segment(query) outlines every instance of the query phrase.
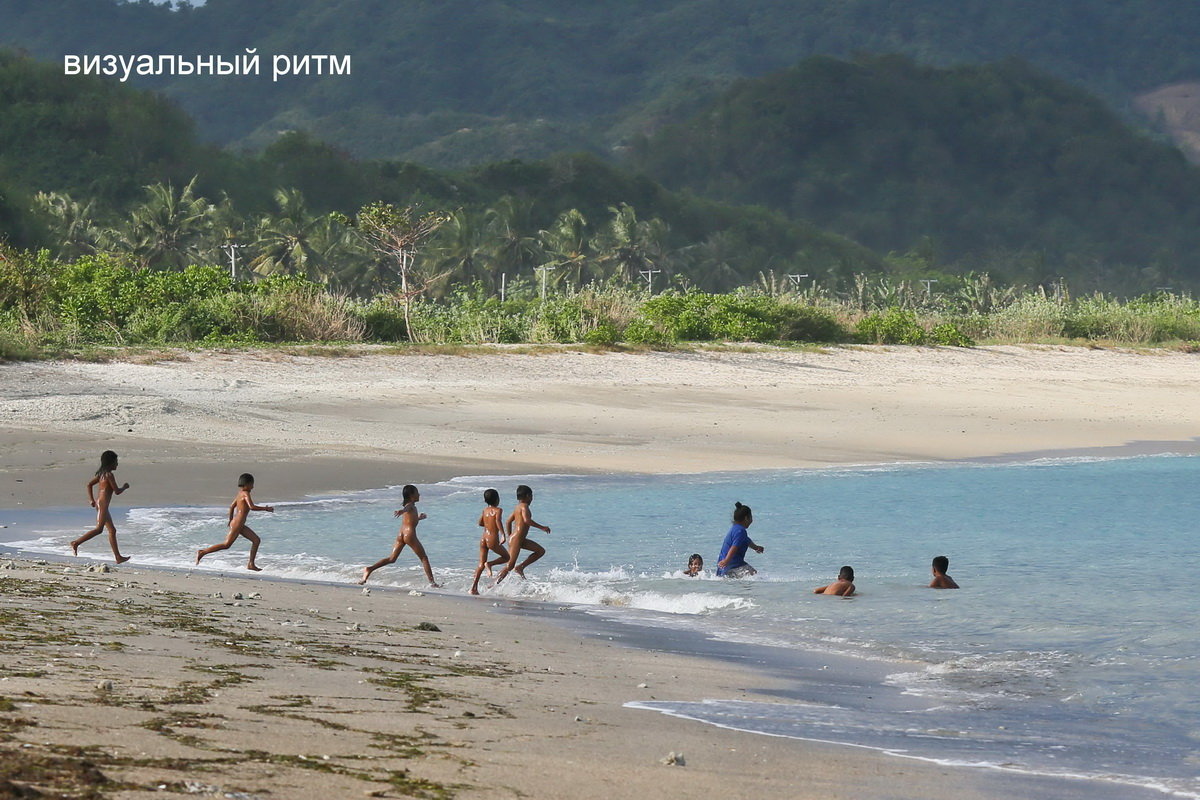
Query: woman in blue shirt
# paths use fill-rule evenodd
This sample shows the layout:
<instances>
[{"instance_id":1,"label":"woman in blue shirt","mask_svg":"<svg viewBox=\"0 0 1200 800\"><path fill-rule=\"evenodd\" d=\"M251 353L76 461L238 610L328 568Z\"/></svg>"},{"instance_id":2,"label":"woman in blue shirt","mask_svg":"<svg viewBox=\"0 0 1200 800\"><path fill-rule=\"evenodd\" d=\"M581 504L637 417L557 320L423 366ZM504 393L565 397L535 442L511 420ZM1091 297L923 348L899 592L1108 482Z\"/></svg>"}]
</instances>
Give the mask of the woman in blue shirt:
<instances>
[{"instance_id":1,"label":"woman in blue shirt","mask_svg":"<svg viewBox=\"0 0 1200 800\"><path fill-rule=\"evenodd\" d=\"M750 507L737 502L733 515L733 524L726 536L722 546L716 572L716 576L736 578L747 577L756 574L756 570L744 560L744 556L748 548L762 554L765 548L756 544L749 538L747 528L754 522Z\"/></svg>"}]
</instances>

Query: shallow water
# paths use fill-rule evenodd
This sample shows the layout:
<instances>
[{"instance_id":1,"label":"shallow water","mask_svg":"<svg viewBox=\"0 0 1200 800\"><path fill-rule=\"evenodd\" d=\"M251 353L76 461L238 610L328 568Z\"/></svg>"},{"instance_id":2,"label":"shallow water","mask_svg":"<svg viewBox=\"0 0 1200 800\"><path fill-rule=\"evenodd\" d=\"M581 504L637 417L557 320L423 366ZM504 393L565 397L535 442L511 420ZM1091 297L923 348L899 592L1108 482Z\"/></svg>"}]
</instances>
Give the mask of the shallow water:
<instances>
[{"instance_id":1,"label":"shallow water","mask_svg":"<svg viewBox=\"0 0 1200 800\"><path fill-rule=\"evenodd\" d=\"M820 680L780 702L746 703L699 697L696 703L653 703L645 707L726 726L772 734L861 744L951 763L1002 765L1031 772L1099 776L1200 798L1200 703L1193 692L1200 674L1199 596L1185 571L1196 562L1194 490L1200 477L1200 457L1050 460L1018 464L909 465L800 471L641 477L543 476L459 479L423 488L421 537L446 588L465 592L476 562L481 488L495 486L510 510L516 483L535 486L534 518L553 527L552 534L532 533L549 551L524 582L515 580L484 592L577 607L618 622L692 629L714 639L783 647L807 658L848 656L871 665L879 684L871 691L822 691ZM355 581L363 566L387 554L395 537L398 490L391 489L277 505L277 513L250 517L264 541L259 561L269 575ZM226 508L132 508L118 514L122 547L141 564L187 567L199 547L222 539ZM767 552L750 558L760 575L739 581L683 577L679 571L694 550L713 568L735 499L756 509L751 535ZM842 563L855 567L860 595L850 599L813 596L812 588L833 579ZM424 583L414 558L405 552L397 564L376 573L371 582L417 587ZM931 557L946 554L961 591L925 590ZM25 540L22 549L63 553L70 537L58 532ZM245 564L246 543L205 560L207 569L236 569ZM264 474L255 500L270 503L270 478ZM84 546L90 556L105 556L103 538ZM79 510L79 528L89 523L87 509Z\"/></svg>"}]
</instances>

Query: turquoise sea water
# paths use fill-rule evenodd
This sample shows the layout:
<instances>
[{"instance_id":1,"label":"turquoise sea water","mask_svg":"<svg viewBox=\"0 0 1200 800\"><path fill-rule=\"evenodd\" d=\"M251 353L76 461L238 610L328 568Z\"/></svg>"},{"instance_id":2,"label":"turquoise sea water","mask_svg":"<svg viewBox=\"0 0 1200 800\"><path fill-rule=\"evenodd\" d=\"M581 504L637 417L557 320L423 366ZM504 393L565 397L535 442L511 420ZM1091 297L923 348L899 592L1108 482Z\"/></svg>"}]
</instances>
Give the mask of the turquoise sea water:
<instances>
[{"instance_id":1,"label":"turquoise sea water","mask_svg":"<svg viewBox=\"0 0 1200 800\"><path fill-rule=\"evenodd\" d=\"M800 471L637 477L548 476L463 478L422 488L420 536L447 591L466 591L475 565L482 488L499 488L507 512L518 482L535 487L534 517L554 532L534 535L549 551L524 580L483 589L488 594L576 608L618 623L693 631L710 639L768 647L818 671L829 658L828 683L809 674L793 692L758 704L697 697L694 703L642 703L640 707L762 733L860 744L949 763L988 765L1046 774L1091 776L1200 798L1200 629L1200 593L1194 585L1200 457L1162 456L1121 459L1071 459L1012 464L907 465ZM276 505L277 514L252 514L251 523L264 539L258 563L274 576L349 581L389 550L395 537L399 490L394 488ZM123 550L141 564L190 567L196 548L222 539L226 508L121 508L117 518ZM735 500L751 505L756 515L750 534L767 552L750 556L759 576L740 582L680 575L689 553L700 552L712 570ZM812 587L832 580L843 563L855 567L860 595L850 600L812 595ZM371 582L417 588L424 584L414 558L405 552L397 565L377 571ZM927 591L930 559L946 554L961 591ZM38 552L69 553L62 531L43 531L14 546ZM205 560L207 569L237 569L245 564L246 543ZM833 674L847 658L864 665L871 684L840 682ZM270 503L270 476L263 474L255 493L258 503ZM85 546L88 556L107 557L102 537ZM79 530L89 523L89 509L79 509Z\"/></svg>"}]
</instances>

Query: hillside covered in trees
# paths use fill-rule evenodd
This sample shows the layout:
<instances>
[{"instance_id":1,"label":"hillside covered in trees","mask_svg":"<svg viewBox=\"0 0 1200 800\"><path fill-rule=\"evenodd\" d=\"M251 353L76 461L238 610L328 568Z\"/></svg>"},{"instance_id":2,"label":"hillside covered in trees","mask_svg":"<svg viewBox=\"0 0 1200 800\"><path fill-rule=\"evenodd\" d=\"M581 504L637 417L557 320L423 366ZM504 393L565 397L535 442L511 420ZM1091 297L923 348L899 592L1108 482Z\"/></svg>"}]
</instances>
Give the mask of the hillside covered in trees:
<instances>
[{"instance_id":1,"label":"hillside covered in trees","mask_svg":"<svg viewBox=\"0 0 1200 800\"><path fill-rule=\"evenodd\" d=\"M1086 88L1125 109L1132 95L1170 82L1200 78L1200 6L1185 0L1020 0L1004 3L975 0L625 0L601 3L579 0L513 0L485 4L460 0L209 0L200 6L97 0L0 0L0 46L23 48L40 58L59 59L64 54L240 54L253 47L261 54L334 54L354 57L350 77L265 78L144 77L142 85L165 90L195 119L204 140L263 148L283 130L303 130L361 156L409 159L432 165L455 166L587 148L606 154L638 132L648 132L739 77L764 75L816 54L904 53L934 65L986 62L1015 57Z\"/></svg>"},{"instance_id":2,"label":"hillside covered in trees","mask_svg":"<svg viewBox=\"0 0 1200 800\"><path fill-rule=\"evenodd\" d=\"M552 267L547 280L576 287L593 280L641 281L641 269L658 269L659 280L723 290L754 281L761 271L808 272L831 281L847 280L853 272L882 270L882 258L854 242L764 209L742 208L677 194L589 155L564 155L541 161L500 162L449 175L399 161L357 160L336 148L299 133L284 134L261 154L236 155L198 142L187 117L157 95L95 78L63 77L55 66L0 52L0 237L22 246L45 246L64 259L110 251L150 269L178 269L191 264L225 264L234 244L244 267L261 275L298 274L357 295L395 288L374 253L344 220L368 205L383 203L445 216L445 223L422 251L416 267L443 293L458 282L480 281L494 288L502 279L533 281L535 267Z\"/></svg>"},{"instance_id":3,"label":"hillside covered in trees","mask_svg":"<svg viewBox=\"0 0 1200 800\"><path fill-rule=\"evenodd\" d=\"M1064 273L1101 285L1119 285L1132 275L1162 285L1195 284L1200 274L1200 170L1186 163L1177 150L1134 131L1097 98L1016 61L942 69L919 65L902 56L886 56L847 62L819 56L772 76L742 81L688 121L668 126L637 143L630 155L631 164L667 185L736 203L760 204L843 234L883 252L917 250L929 261L974 266L1026 281L1044 282Z\"/></svg>"}]
</instances>

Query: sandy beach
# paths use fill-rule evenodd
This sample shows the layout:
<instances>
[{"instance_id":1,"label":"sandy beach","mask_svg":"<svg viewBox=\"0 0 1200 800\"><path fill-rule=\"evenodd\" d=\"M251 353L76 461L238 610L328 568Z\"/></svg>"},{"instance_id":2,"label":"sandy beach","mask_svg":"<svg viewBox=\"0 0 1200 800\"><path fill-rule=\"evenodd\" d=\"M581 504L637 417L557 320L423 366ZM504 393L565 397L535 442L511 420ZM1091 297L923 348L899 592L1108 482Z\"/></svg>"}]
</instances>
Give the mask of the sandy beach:
<instances>
[{"instance_id":1,"label":"sandy beach","mask_svg":"<svg viewBox=\"0 0 1200 800\"><path fill-rule=\"evenodd\" d=\"M264 798L419 797L695 797L882 798L1133 797L1126 788L941 766L850 747L746 734L623 707L644 699L749 698L778 687L750 665L630 647L555 621L483 599L141 569L134 562L104 572L86 571L89 562L11 560L0 568L0 797L139 797L176 794ZM973 349L877 348L628 353L303 356L275 352L179 353L163 361L0 365L0 506L11 509L86 505L84 486L103 448L121 453L120 479L133 485L122 505L227 503L239 472L255 472L259 489L277 499L477 474L712 471L997 457L1046 451L1194 452L1200 431L1198 355L1056 347L990 347ZM684 765L663 764L671 752L684 755Z\"/></svg>"}]
</instances>

